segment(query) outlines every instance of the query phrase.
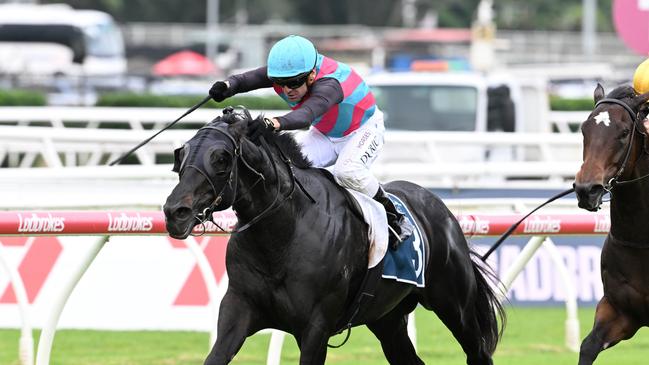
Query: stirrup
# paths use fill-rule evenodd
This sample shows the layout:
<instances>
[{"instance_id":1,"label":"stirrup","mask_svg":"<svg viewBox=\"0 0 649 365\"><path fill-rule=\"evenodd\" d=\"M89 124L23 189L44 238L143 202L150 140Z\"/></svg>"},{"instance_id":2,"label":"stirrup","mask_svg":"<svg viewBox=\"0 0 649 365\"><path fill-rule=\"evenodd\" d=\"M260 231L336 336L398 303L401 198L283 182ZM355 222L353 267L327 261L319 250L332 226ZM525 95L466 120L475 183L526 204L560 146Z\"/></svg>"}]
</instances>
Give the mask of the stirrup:
<instances>
[{"instance_id":1,"label":"stirrup","mask_svg":"<svg viewBox=\"0 0 649 365\"><path fill-rule=\"evenodd\" d=\"M395 251L396 251L403 241L400 237L400 236L393 227L388 224L389 237L388 238L388 246L390 250Z\"/></svg>"},{"instance_id":2,"label":"stirrup","mask_svg":"<svg viewBox=\"0 0 649 365\"><path fill-rule=\"evenodd\" d=\"M408 238L414 234L415 226L404 216L399 223L399 227L401 232L401 236L404 236L403 240L407 239ZM400 236L400 240L402 240ZM406 229L403 228L408 228Z\"/></svg>"},{"instance_id":3,"label":"stirrup","mask_svg":"<svg viewBox=\"0 0 649 365\"><path fill-rule=\"evenodd\" d=\"M400 238L400 236L393 227L388 224L388 229L400 244L402 242L404 241Z\"/></svg>"}]
</instances>

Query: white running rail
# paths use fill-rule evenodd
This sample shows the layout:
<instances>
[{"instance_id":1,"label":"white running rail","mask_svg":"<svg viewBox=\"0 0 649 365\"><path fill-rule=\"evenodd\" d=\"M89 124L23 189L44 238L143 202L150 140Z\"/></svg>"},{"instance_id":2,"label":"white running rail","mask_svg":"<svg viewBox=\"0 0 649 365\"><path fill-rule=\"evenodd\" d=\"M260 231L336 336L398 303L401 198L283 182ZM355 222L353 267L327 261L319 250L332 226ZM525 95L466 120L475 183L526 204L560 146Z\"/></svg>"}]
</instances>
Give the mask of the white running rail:
<instances>
[{"instance_id":1,"label":"white running rail","mask_svg":"<svg viewBox=\"0 0 649 365\"><path fill-rule=\"evenodd\" d=\"M414 132L392 131L386 134L385 150L375 165L375 172L381 180L408 179L422 184L474 180L524 178L567 180L573 177L580 165L581 137L574 134L429 132ZM152 134L151 130L131 130L41 127L0 126L0 164L7 167L44 167L99 166L115 159ZM160 135L136 152L137 159L143 165L153 165L171 162L173 151L196 133L192 130L170 130Z\"/></svg>"}]
</instances>

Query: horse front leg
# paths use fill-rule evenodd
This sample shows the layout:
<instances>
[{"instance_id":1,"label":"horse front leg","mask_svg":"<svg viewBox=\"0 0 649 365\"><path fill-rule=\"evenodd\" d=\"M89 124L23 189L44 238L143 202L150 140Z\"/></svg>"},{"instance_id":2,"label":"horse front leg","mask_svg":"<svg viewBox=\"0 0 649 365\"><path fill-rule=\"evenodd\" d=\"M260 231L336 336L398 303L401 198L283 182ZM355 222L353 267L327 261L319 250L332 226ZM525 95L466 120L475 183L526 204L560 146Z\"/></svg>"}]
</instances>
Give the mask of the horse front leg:
<instances>
[{"instance_id":1,"label":"horse front leg","mask_svg":"<svg viewBox=\"0 0 649 365\"><path fill-rule=\"evenodd\" d=\"M297 338L300 349L300 365L319 365L325 363L327 352L327 345L332 329L326 325L327 322L320 315L315 318L312 317L307 326L301 333L299 337Z\"/></svg>"},{"instance_id":2,"label":"horse front leg","mask_svg":"<svg viewBox=\"0 0 649 365\"><path fill-rule=\"evenodd\" d=\"M579 365L591 365L595 360L600 352L615 345L622 340L631 338L639 329L639 325L631 318L618 310L608 301L604 296L597 305L593 329L583 341L581 345L579 357Z\"/></svg>"},{"instance_id":3,"label":"horse front leg","mask_svg":"<svg viewBox=\"0 0 649 365\"><path fill-rule=\"evenodd\" d=\"M235 294L228 290L222 300L220 306L217 330L217 339L204 363L206 365L213 365L228 364L238 352L243 344L244 340L263 326L260 322L257 314L246 300L239 295Z\"/></svg>"}]
</instances>

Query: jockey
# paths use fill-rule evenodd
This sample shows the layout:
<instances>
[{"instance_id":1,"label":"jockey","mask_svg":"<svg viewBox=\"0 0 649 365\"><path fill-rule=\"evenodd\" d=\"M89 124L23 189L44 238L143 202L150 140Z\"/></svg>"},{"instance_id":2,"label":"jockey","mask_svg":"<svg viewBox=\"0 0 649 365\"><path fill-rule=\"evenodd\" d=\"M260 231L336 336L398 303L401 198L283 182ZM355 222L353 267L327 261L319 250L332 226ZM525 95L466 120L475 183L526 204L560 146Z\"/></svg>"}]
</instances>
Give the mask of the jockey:
<instances>
[{"instance_id":1,"label":"jockey","mask_svg":"<svg viewBox=\"0 0 649 365\"><path fill-rule=\"evenodd\" d=\"M384 142L384 125L383 114L377 106L371 90L356 72L347 65L319 54L313 44L303 37L292 35L277 41L268 54L267 65L241 74L232 75L225 80L215 82L209 91L210 96L218 102L236 94L262 88L273 87L275 91L294 110L282 116L266 119L249 126L249 137L254 140L265 134L282 130L309 129L301 143L302 151L315 167L328 167L333 165L333 175L340 185L360 192L372 197L384 206L388 216L388 221L396 240L390 239L391 247L395 248L398 243L411 235L414 227L395 207L369 169L381 150Z\"/></svg>"}]
</instances>

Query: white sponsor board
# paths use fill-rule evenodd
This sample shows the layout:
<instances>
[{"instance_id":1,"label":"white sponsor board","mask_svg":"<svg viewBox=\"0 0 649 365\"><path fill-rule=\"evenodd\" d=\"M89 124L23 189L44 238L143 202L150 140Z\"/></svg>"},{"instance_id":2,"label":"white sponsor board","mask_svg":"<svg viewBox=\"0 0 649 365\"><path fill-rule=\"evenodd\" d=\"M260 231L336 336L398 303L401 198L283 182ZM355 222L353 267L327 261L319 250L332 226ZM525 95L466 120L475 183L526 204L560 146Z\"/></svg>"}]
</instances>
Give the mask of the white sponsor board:
<instances>
[{"instance_id":1,"label":"white sponsor board","mask_svg":"<svg viewBox=\"0 0 649 365\"><path fill-rule=\"evenodd\" d=\"M196 267L196 260L188 249L164 236L113 236L104 247L76 287L66 305L59 322L59 328L121 329L129 330L148 329L210 331L213 322L211 309L207 305L207 293ZM24 243L14 243L5 248L10 265L20 269L30 301L30 318L34 327L40 327L45 323L53 302L61 289L77 269L95 237L43 237L27 239ZM20 317L16 301L10 290L8 275L0 269L0 328L16 328L20 326ZM223 257L225 237L211 236L202 240L201 246L210 253L215 274L223 273L222 266L213 262Z\"/></svg>"},{"instance_id":2,"label":"white sponsor board","mask_svg":"<svg viewBox=\"0 0 649 365\"><path fill-rule=\"evenodd\" d=\"M106 244L72 293L60 319L58 328L79 328L125 330L188 330L211 331L213 320L204 283L198 271L195 258L182 242L163 236L115 236ZM33 325L39 328L44 324L55 297L79 265L95 237L68 236L64 237L9 238L1 237L10 265L19 269L31 303L30 314ZM563 305L565 295L562 280L545 250L540 248L515 281L508 295L513 304ZM576 243L562 244L559 239L555 240L576 288L580 303L595 303L602 295L599 260L601 237L590 236ZM19 310L10 287L7 273L0 269L0 328L18 328L20 324ZM227 237L223 236L196 237L220 281L224 273L224 256ZM522 249L520 244L505 244L492 255L491 263L500 277L505 273ZM114 217L115 227L145 226L148 222ZM484 250L487 244L480 238L478 248ZM541 225L555 224L551 222L536 222Z\"/></svg>"},{"instance_id":3,"label":"white sponsor board","mask_svg":"<svg viewBox=\"0 0 649 365\"><path fill-rule=\"evenodd\" d=\"M533 305L563 305L566 299L565 284L547 251L541 247L534 255L525 268L515 280L507 294L508 299L514 304ZM601 281L600 258L601 246L594 244L572 245L564 245L558 244L557 248L561 255L576 292L578 301L587 304L595 304L603 296L603 287ZM490 257L489 262L499 277L503 277L510 268L522 250L522 246L509 244L501 246L495 254ZM587 241L594 241L591 236ZM486 246L480 249L486 251Z\"/></svg>"}]
</instances>

